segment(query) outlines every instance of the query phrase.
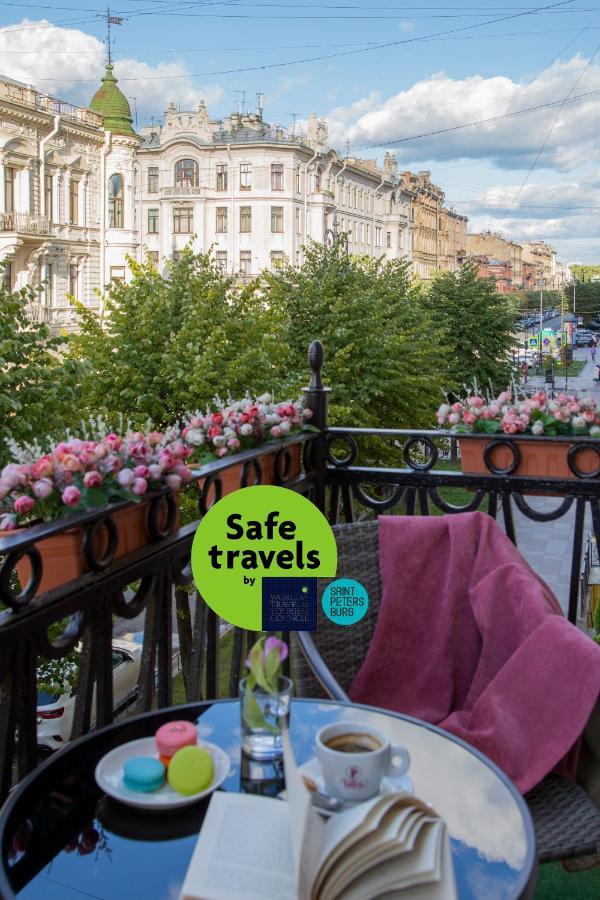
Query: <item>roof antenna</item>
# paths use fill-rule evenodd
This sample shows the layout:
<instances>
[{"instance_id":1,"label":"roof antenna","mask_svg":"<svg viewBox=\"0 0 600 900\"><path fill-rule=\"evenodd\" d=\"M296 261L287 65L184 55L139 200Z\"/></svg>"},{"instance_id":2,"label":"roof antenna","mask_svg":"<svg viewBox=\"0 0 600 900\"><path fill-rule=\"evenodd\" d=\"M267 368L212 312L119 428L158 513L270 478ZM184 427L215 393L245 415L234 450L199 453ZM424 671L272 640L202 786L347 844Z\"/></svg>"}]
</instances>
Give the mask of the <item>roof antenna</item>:
<instances>
[{"instance_id":1,"label":"roof antenna","mask_svg":"<svg viewBox=\"0 0 600 900\"><path fill-rule=\"evenodd\" d=\"M109 7L108 6L105 14L98 14L100 18L105 19L107 28L106 47L107 45L107 62L110 66L112 64L111 41L111 25L121 25L123 21L123 17L111 16Z\"/></svg>"},{"instance_id":2,"label":"roof antenna","mask_svg":"<svg viewBox=\"0 0 600 900\"><path fill-rule=\"evenodd\" d=\"M236 90L235 93L241 94L241 99L238 103L238 112L241 116L246 114L245 98L245 90Z\"/></svg>"}]
</instances>

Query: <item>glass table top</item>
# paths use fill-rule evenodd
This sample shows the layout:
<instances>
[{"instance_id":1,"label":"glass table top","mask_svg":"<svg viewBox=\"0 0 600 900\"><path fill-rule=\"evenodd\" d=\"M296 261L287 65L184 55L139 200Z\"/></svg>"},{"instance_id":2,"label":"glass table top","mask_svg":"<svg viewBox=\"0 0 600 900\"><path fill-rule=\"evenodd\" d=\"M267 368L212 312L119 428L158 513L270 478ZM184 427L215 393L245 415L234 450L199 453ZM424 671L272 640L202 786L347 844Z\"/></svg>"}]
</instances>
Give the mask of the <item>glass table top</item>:
<instances>
[{"instance_id":1,"label":"glass table top","mask_svg":"<svg viewBox=\"0 0 600 900\"><path fill-rule=\"evenodd\" d=\"M208 803L205 799L182 810L154 812L131 809L104 796L94 783L94 766L114 746L152 734L162 722L177 718L198 719L199 735L225 749L231 761L231 770L221 789L277 795L284 785L280 765L259 764L240 755L239 703L234 700L185 706L140 716L94 733L68 747L41 767L12 794L0 817L3 847L0 871L0 896L18 896L24 900L68 900L85 897L106 900L177 900ZM535 847L531 821L523 800L508 780L491 764L451 736L414 720L366 707L313 700L295 700L291 708L290 733L299 765L313 757L314 737L320 727L342 719L370 723L384 730L394 744L403 744L411 754L411 772L416 796L430 804L447 823L460 900L501 899L529 896L535 869Z\"/></svg>"}]
</instances>

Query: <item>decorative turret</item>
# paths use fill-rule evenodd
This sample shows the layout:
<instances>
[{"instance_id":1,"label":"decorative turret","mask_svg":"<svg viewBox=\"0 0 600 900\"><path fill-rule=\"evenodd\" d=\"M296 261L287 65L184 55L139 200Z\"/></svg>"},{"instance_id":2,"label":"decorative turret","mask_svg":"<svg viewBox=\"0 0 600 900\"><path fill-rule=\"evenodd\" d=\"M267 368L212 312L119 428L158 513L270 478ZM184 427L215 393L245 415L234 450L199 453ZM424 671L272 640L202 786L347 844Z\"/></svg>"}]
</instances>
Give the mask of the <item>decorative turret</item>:
<instances>
[{"instance_id":1,"label":"decorative turret","mask_svg":"<svg viewBox=\"0 0 600 900\"><path fill-rule=\"evenodd\" d=\"M117 80L113 73L113 66L110 61L106 66L105 74L102 79L102 85L95 94L90 103L90 109L103 117L104 130L117 134L135 136L132 124L132 117L129 102L117 85Z\"/></svg>"}]
</instances>

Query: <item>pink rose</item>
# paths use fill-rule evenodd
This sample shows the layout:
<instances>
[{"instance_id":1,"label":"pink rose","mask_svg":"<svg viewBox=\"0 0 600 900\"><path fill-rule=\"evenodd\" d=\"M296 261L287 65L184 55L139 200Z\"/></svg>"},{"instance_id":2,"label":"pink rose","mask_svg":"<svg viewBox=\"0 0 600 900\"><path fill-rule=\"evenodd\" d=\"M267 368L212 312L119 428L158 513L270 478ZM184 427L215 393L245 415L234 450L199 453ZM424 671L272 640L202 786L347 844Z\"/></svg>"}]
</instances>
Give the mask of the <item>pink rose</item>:
<instances>
[{"instance_id":1,"label":"pink rose","mask_svg":"<svg viewBox=\"0 0 600 900\"><path fill-rule=\"evenodd\" d=\"M118 474L117 479L118 483L123 487L130 487L133 483L135 479L134 471L131 469L126 468L121 470Z\"/></svg>"},{"instance_id":2,"label":"pink rose","mask_svg":"<svg viewBox=\"0 0 600 900\"><path fill-rule=\"evenodd\" d=\"M240 442L238 438L232 437L227 441L227 445L229 449L234 450L236 450L240 448Z\"/></svg>"},{"instance_id":3,"label":"pink rose","mask_svg":"<svg viewBox=\"0 0 600 900\"><path fill-rule=\"evenodd\" d=\"M463 407L461 402L455 402L451 407L452 411L456 413L460 413L461 412Z\"/></svg>"},{"instance_id":4,"label":"pink rose","mask_svg":"<svg viewBox=\"0 0 600 900\"><path fill-rule=\"evenodd\" d=\"M8 480L0 477L0 500L7 496L10 491L12 490L12 486Z\"/></svg>"},{"instance_id":5,"label":"pink rose","mask_svg":"<svg viewBox=\"0 0 600 900\"><path fill-rule=\"evenodd\" d=\"M277 425L274 425L271 429L271 436L275 438L277 438L281 437L282 433L283 433L281 427Z\"/></svg>"},{"instance_id":6,"label":"pink rose","mask_svg":"<svg viewBox=\"0 0 600 900\"><path fill-rule=\"evenodd\" d=\"M116 451L121 448L122 443L122 439L113 433L111 433L104 438L104 442L107 448L112 452Z\"/></svg>"},{"instance_id":7,"label":"pink rose","mask_svg":"<svg viewBox=\"0 0 600 900\"><path fill-rule=\"evenodd\" d=\"M61 464L65 470L70 472L81 471L82 465L78 457L73 454L65 453L61 460Z\"/></svg>"},{"instance_id":8,"label":"pink rose","mask_svg":"<svg viewBox=\"0 0 600 900\"><path fill-rule=\"evenodd\" d=\"M74 484L66 487L63 491L61 496L63 503L69 506L77 506L79 503L81 498L81 494L78 488Z\"/></svg>"},{"instance_id":9,"label":"pink rose","mask_svg":"<svg viewBox=\"0 0 600 900\"><path fill-rule=\"evenodd\" d=\"M183 464L179 464L174 468L174 473L180 477L182 483L185 484L189 483L192 479L192 473L188 466Z\"/></svg>"},{"instance_id":10,"label":"pink rose","mask_svg":"<svg viewBox=\"0 0 600 900\"><path fill-rule=\"evenodd\" d=\"M53 470L53 460L50 454L46 454L40 458L33 464L31 473L33 478L36 480L50 475Z\"/></svg>"},{"instance_id":11,"label":"pink rose","mask_svg":"<svg viewBox=\"0 0 600 900\"><path fill-rule=\"evenodd\" d=\"M463 422L467 425L473 425L477 421L477 417L472 413L466 410L463 415Z\"/></svg>"},{"instance_id":12,"label":"pink rose","mask_svg":"<svg viewBox=\"0 0 600 900\"><path fill-rule=\"evenodd\" d=\"M32 511L35 505L35 500L27 495L19 495L14 502L14 511L20 516L26 516Z\"/></svg>"},{"instance_id":13,"label":"pink rose","mask_svg":"<svg viewBox=\"0 0 600 900\"><path fill-rule=\"evenodd\" d=\"M167 450L162 450L159 456L159 462L162 467L163 471L165 470L172 469L176 461L173 455Z\"/></svg>"},{"instance_id":14,"label":"pink rose","mask_svg":"<svg viewBox=\"0 0 600 900\"><path fill-rule=\"evenodd\" d=\"M181 485L181 479L179 475L173 474L168 474L165 479L168 487L175 491L180 489Z\"/></svg>"},{"instance_id":15,"label":"pink rose","mask_svg":"<svg viewBox=\"0 0 600 900\"><path fill-rule=\"evenodd\" d=\"M37 499L44 500L49 497L53 490L53 483L48 479L44 478L34 482L32 489L34 494Z\"/></svg>"},{"instance_id":16,"label":"pink rose","mask_svg":"<svg viewBox=\"0 0 600 900\"><path fill-rule=\"evenodd\" d=\"M133 493L138 496L142 496L147 490L148 484L145 478L140 477L136 477L133 482L132 489Z\"/></svg>"},{"instance_id":17,"label":"pink rose","mask_svg":"<svg viewBox=\"0 0 600 900\"><path fill-rule=\"evenodd\" d=\"M311 418L314 414L312 410L308 408L307 408L305 409L304 409L302 414L303 418L307 419Z\"/></svg>"},{"instance_id":18,"label":"pink rose","mask_svg":"<svg viewBox=\"0 0 600 900\"><path fill-rule=\"evenodd\" d=\"M215 454L217 458L221 458L225 456L229 452L227 448L228 447L221 447L215 450Z\"/></svg>"},{"instance_id":19,"label":"pink rose","mask_svg":"<svg viewBox=\"0 0 600 900\"><path fill-rule=\"evenodd\" d=\"M102 483L102 477L99 472L95 471L90 471L85 474L83 480L84 485L89 488L95 489L100 487Z\"/></svg>"},{"instance_id":20,"label":"pink rose","mask_svg":"<svg viewBox=\"0 0 600 900\"><path fill-rule=\"evenodd\" d=\"M2 479L11 486L9 488L14 488L20 485L24 485L27 479L26 468L25 466L21 466L13 463L14 464L9 464L2 469Z\"/></svg>"},{"instance_id":21,"label":"pink rose","mask_svg":"<svg viewBox=\"0 0 600 900\"><path fill-rule=\"evenodd\" d=\"M457 413L453 412L448 416L448 420L449 424L454 426L455 425L459 424L459 423L461 419L460 415Z\"/></svg>"},{"instance_id":22,"label":"pink rose","mask_svg":"<svg viewBox=\"0 0 600 900\"><path fill-rule=\"evenodd\" d=\"M139 465L134 468L134 475L138 478L147 478L149 474L149 468L144 465Z\"/></svg>"},{"instance_id":23,"label":"pink rose","mask_svg":"<svg viewBox=\"0 0 600 900\"><path fill-rule=\"evenodd\" d=\"M162 469L161 465L157 464L153 464L148 467L148 476L151 480L155 481L159 480L162 476Z\"/></svg>"}]
</instances>

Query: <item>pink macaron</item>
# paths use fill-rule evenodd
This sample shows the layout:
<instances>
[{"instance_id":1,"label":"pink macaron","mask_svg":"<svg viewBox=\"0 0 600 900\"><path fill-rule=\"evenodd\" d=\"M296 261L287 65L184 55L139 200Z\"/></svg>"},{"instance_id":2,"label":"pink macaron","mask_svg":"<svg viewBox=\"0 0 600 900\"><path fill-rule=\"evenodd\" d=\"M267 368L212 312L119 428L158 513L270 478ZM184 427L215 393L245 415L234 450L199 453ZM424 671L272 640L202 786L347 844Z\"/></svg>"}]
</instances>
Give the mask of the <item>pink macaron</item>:
<instances>
[{"instance_id":1,"label":"pink macaron","mask_svg":"<svg viewBox=\"0 0 600 900\"><path fill-rule=\"evenodd\" d=\"M197 734L195 726L188 721L179 720L166 723L157 730L155 737L157 749L161 756L169 758L173 756L177 751L183 747L197 744Z\"/></svg>"}]
</instances>

